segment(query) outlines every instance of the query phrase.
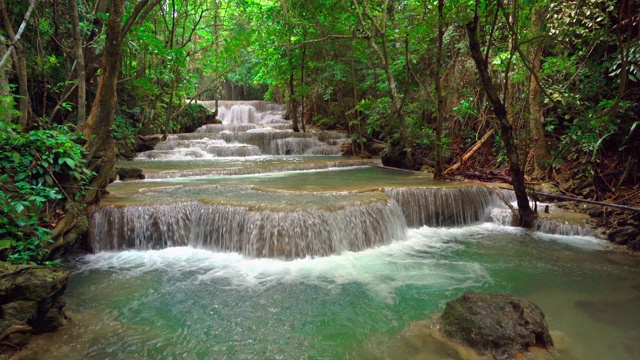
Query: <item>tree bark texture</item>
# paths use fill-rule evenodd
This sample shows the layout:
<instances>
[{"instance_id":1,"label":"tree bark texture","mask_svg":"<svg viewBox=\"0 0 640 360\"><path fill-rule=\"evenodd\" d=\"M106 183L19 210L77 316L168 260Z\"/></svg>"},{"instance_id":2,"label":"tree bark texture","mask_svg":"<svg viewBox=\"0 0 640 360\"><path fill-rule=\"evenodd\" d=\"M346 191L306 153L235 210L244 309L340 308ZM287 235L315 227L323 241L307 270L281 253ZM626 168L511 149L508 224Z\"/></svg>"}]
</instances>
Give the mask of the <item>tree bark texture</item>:
<instances>
[{"instance_id":1,"label":"tree bark texture","mask_svg":"<svg viewBox=\"0 0 640 360\"><path fill-rule=\"evenodd\" d=\"M435 86L437 104L436 139L435 150L436 154L434 174L434 179L439 180L444 178L443 170L442 149L442 126L444 119L444 97L442 91L442 73L443 51L444 27L444 15L443 17L444 0L438 0L438 24L437 47L436 57Z\"/></svg>"},{"instance_id":2,"label":"tree bark texture","mask_svg":"<svg viewBox=\"0 0 640 360\"><path fill-rule=\"evenodd\" d=\"M83 201L87 204L95 203L100 199L110 181L111 175L115 165L116 150L113 135L113 126L117 94L117 85L121 64L121 34L125 0L112 0L109 7L109 19L107 24L102 71L100 75L96 96L82 134L88 139L84 147L88 150L87 163L90 170L94 171L96 174Z\"/></svg>"},{"instance_id":3,"label":"tree bark texture","mask_svg":"<svg viewBox=\"0 0 640 360\"><path fill-rule=\"evenodd\" d=\"M82 129L86 120L86 78L85 63L83 47L83 39L81 33L79 22L78 6L76 0L69 0L69 3L71 15L74 44L74 48L76 57L76 64L78 83L77 126L79 132L82 132Z\"/></svg>"},{"instance_id":4,"label":"tree bark texture","mask_svg":"<svg viewBox=\"0 0 640 360\"><path fill-rule=\"evenodd\" d=\"M543 126L544 118L542 102L542 90L532 73L529 82L529 107L530 113L529 124L532 135L532 140L534 159L534 176L545 180L548 177L550 165L550 155L548 150ZM543 45L536 45L531 54L531 63L532 71L539 73L541 68L541 61L543 49ZM541 18L540 14L534 10L531 17L532 30L535 32L539 31Z\"/></svg>"},{"instance_id":5,"label":"tree bark texture","mask_svg":"<svg viewBox=\"0 0 640 360\"><path fill-rule=\"evenodd\" d=\"M0 66L0 97L7 97L11 96L11 93L8 82L7 71L11 69L8 65L4 64L5 65ZM1 109L0 117L7 119L11 119L11 109L8 107ZM9 51L4 43L0 43L0 57L3 57Z\"/></svg>"},{"instance_id":6,"label":"tree bark texture","mask_svg":"<svg viewBox=\"0 0 640 360\"><path fill-rule=\"evenodd\" d=\"M25 48L19 40L22 31L23 31L30 14L35 4L35 0L31 0L29 9L25 15L24 20L17 33L13 29L12 24L5 5L4 1L0 0L0 10L2 17L2 22L5 30L12 44L15 48L15 67L17 72L19 87L19 93L20 97L19 102L19 108L20 114L18 123L24 127L29 126L30 102L28 87L27 69L26 60L27 56ZM12 51L10 47L8 51Z\"/></svg>"},{"instance_id":7,"label":"tree bark texture","mask_svg":"<svg viewBox=\"0 0 640 360\"><path fill-rule=\"evenodd\" d=\"M495 115L498 120L498 124L507 155L511 174L511 185L513 186L517 201L519 216L519 225L526 228L532 228L535 215L530 206L525 185L524 173L521 167L517 149L512 132L512 127L508 119L506 108L501 100L490 76L488 66L488 61L483 57L477 32L478 28L478 16L476 7L476 12L472 21L466 24L471 55L477 68L482 85L492 106Z\"/></svg>"},{"instance_id":8,"label":"tree bark texture","mask_svg":"<svg viewBox=\"0 0 640 360\"><path fill-rule=\"evenodd\" d=\"M298 107L297 102L295 98L294 77L293 70L290 75L289 82L289 102L290 114L292 122L292 128L294 132L300 132L298 121Z\"/></svg>"},{"instance_id":9,"label":"tree bark texture","mask_svg":"<svg viewBox=\"0 0 640 360\"><path fill-rule=\"evenodd\" d=\"M403 105L397 90L395 79L391 71L387 44L386 39L386 33L384 27L387 20L387 16L388 0L382 5L383 13L381 22L383 27L377 24L369 12L368 0L362 0L362 12L359 11L359 5L357 0L352 0L358 17L358 20L362 28L366 33L372 48L382 63L387 79L394 111L394 117L399 129L403 147L406 158L406 163L410 168L415 165L412 152L412 146L403 112ZM366 29L364 18L367 18L374 28L375 36ZM376 41L376 37L380 37L381 47Z\"/></svg>"}]
</instances>

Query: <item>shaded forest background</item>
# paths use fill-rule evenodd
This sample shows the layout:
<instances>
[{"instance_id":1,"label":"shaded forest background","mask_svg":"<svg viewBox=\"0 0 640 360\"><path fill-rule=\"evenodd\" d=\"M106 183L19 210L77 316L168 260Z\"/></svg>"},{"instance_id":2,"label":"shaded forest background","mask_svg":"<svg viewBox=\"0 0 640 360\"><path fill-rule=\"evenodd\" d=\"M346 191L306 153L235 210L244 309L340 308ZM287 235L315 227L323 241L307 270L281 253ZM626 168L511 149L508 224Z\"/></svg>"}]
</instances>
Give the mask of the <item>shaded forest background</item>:
<instances>
[{"instance_id":1,"label":"shaded forest background","mask_svg":"<svg viewBox=\"0 0 640 360\"><path fill-rule=\"evenodd\" d=\"M565 194L638 206L638 164L640 160L640 8L637 1L615 0L522 1L506 0L487 1L261 0L0 0L0 118L1 208L0 257L18 263L51 261L87 229L82 216L101 196L112 177L116 156L131 158L147 135L192 131L212 117L192 100L238 100L263 99L286 104L295 132L313 128L346 130L352 138L351 155L366 157L379 154L388 165L417 170L425 168L439 176L461 175L483 179L515 179L521 171L522 182L555 182Z\"/></svg>"}]
</instances>

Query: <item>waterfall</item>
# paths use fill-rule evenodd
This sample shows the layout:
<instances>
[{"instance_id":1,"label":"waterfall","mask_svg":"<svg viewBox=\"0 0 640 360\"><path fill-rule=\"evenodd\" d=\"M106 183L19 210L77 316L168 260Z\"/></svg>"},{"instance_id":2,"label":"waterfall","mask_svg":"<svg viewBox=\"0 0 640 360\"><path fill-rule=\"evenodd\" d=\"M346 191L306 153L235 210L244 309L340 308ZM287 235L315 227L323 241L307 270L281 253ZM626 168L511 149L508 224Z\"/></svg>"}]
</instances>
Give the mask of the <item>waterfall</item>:
<instances>
[{"instance_id":1,"label":"waterfall","mask_svg":"<svg viewBox=\"0 0 640 360\"><path fill-rule=\"evenodd\" d=\"M259 128L261 127L257 124L243 123L245 124L207 124L195 130L196 133L200 133L217 134L224 132L244 132L255 129Z\"/></svg>"},{"instance_id":2,"label":"waterfall","mask_svg":"<svg viewBox=\"0 0 640 360\"><path fill-rule=\"evenodd\" d=\"M190 246L237 253L252 257L272 257L289 259L330 255L348 251L359 251L404 238L407 228L461 226L483 221L510 225L512 214L504 205L493 188L477 185L454 184L450 187L422 186L432 179L417 174L381 169L350 175L348 171L340 174L304 176L287 174L261 177L250 186L247 179L213 179L206 176L242 175L377 165L379 160L331 160L319 158L301 160L290 156L315 155L340 155L343 144L349 140L345 134L337 132L291 132L291 122L282 118L283 106L260 101L233 102L221 100L219 116L224 124L207 124L189 134L176 134L157 144L154 150L140 154L138 160L176 160L161 162L140 161L152 171L145 172L146 179L173 179L135 189L135 185L125 192L126 206L99 205L92 215L93 243L97 251L131 249L159 249L178 246ZM588 233L585 228L541 217L536 223L536 231L568 235ZM507 201L515 201L513 192L506 191ZM203 175L197 180L177 179ZM201 102L212 110L214 102ZM241 159L219 160L225 157L237 157ZM116 199L112 204L123 204ZM226 182L233 185L219 186ZM297 190L284 192L280 189Z\"/></svg>"},{"instance_id":3,"label":"waterfall","mask_svg":"<svg viewBox=\"0 0 640 360\"><path fill-rule=\"evenodd\" d=\"M270 102L258 100L241 101L223 100L219 100L218 103L219 110L227 111L231 110L234 106L249 106L253 107L256 111L260 113L271 112L279 112L285 110L285 106L280 104L275 104ZM204 106L211 111L215 111L215 101L211 100L212 101L198 101L198 103Z\"/></svg>"},{"instance_id":4,"label":"waterfall","mask_svg":"<svg viewBox=\"0 0 640 360\"><path fill-rule=\"evenodd\" d=\"M152 173L146 174L146 179L164 179L210 175L218 176L221 175L244 175L270 173L289 171L294 171L317 170L333 168L361 167L370 166L377 166L381 165L380 160L374 159L366 160L348 160L326 161L311 163L298 163L273 165L262 167L244 167L217 169L207 169L175 170L169 170L156 173Z\"/></svg>"},{"instance_id":5,"label":"waterfall","mask_svg":"<svg viewBox=\"0 0 640 360\"><path fill-rule=\"evenodd\" d=\"M565 235L593 236L593 231L589 228L579 224L574 224L554 219L550 219L541 217L535 221L533 230L548 234Z\"/></svg>"},{"instance_id":6,"label":"waterfall","mask_svg":"<svg viewBox=\"0 0 640 360\"><path fill-rule=\"evenodd\" d=\"M92 216L95 251L129 249L159 249L172 246L192 246L239 253L254 257L303 258L309 256L324 256L345 251L357 251L388 243L393 240L404 238L407 228L402 212L395 201L389 200L347 206L333 211L319 208L299 209L292 211L279 211L221 204L205 204L198 202L186 202L162 205L121 207L109 206L99 207Z\"/></svg>"},{"instance_id":7,"label":"waterfall","mask_svg":"<svg viewBox=\"0 0 640 360\"><path fill-rule=\"evenodd\" d=\"M169 160L196 159L207 159L221 157L241 157L265 155L283 156L288 155L312 155L337 156L341 154L341 145L348 140L345 134L334 132L316 132L294 133L291 128L291 121L283 119L284 106L263 101L220 101L218 117L222 120L223 124L206 124L199 128L193 133L170 135L166 141L159 142L152 151L139 154L138 159L165 159ZM214 101L198 102L211 110L216 106Z\"/></svg>"},{"instance_id":8,"label":"waterfall","mask_svg":"<svg viewBox=\"0 0 640 360\"><path fill-rule=\"evenodd\" d=\"M207 125L206 127L219 132L207 133L199 131L195 133L178 134L169 136L166 141L159 142L155 147L155 151L175 151L179 154L184 155L186 149L201 149L201 152L193 151L189 154L196 154L196 158L202 158L206 152L219 157L224 156L286 155L340 155L340 145L334 145L347 141L345 134L325 132L315 133L311 132L303 133L298 133L278 131L264 131L232 132L226 132L225 128L238 128L245 125ZM151 152L141 153L140 158L161 157ZM207 151L207 149L218 149L222 147L228 147L224 151L218 150ZM244 146L254 146L253 150L242 148Z\"/></svg>"},{"instance_id":9,"label":"waterfall","mask_svg":"<svg viewBox=\"0 0 640 360\"><path fill-rule=\"evenodd\" d=\"M395 200L401 207L406 218L407 224L411 227L419 227L424 225L440 227L445 226L457 226L466 225L487 219L490 213L490 209L500 204L499 200L492 189L484 186L449 188L386 188L385 192Z\"/></svg>"},{"instance_id":10,"label":"waterfall","mask_svg":"<svg viewBox=\"0 0 640 360\"><path fill-rule=\"evenodd\" d=\"M233 124L237 125L244 124L256 124L261 123L271 116L275 119L280 119L285 106L264 101L218 101L218 118L225 124ZM215 111L215 101L199 101L198 103L203 105L211 111Z\"/></svg>"}]
</instances>

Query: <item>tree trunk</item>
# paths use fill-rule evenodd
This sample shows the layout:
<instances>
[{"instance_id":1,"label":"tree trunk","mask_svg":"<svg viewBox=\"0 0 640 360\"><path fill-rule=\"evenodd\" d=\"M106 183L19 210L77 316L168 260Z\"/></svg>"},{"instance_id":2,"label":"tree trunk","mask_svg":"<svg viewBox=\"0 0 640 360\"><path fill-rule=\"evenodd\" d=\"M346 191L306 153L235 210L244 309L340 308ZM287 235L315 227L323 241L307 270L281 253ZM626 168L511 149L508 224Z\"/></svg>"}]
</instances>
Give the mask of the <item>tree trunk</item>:
<instances>
[{"instance_id":1,"label":"tree trunk","mask_svg":"<svg viewBox=\"0 0 640 360\"><path fill-rule=\"evenodd\" d=\"M166 140L169 133L171 129L171 122L173 109L174 97L176 89L176 80L174 79L172 83L168 107L167 106L167 111L165 115L165 122L163 128L163 138L162 136L163 141Z\"/></svg>"},{"instance_id":2,"label":"tree trunk","mask_svg":"<svg viewBox=\"0 0 640 360\"><path fill-rule=\"evenodd\" d=\"M85 63L83 47L83 42L79 22L78 8L76 0L69 0L71 15L73 33L75 56L76 54L76 63L78 83L78 99L77 128L79 132L82 132L86 118L86 94Z\"/></svg>"},{"instance_id":3,"label":"tree trunk","mask_svg":"<svg viewBox=\"0 0 640 360\"><path fill-rule=\"evenodd\" d=\"M6 70L10 70L10 67L4 64L0 68L0 97L4 98L11 96L11 92L9 86L7 74ZM4 107L0 107L1 112L0 114L0 118L7 119L7 120L11 119L11 108L7 106L2 106ZM0 57L4 57L8 50L4 43L0 43ZM0 101L4 101L1 98Z\"/></svg>"},{"instance_id":4,"label":"tree trunk","mask_svg":"<svg viewBox=\"0 0 640 360\"><path fill-rule=\"evenodd\" d=\"M530 207L525 185L524 173L521 168L518 152L512 133L512 127L508 119L506 108L501 100L489 74L488 65L488 61L483 57L477 32L478 26L477 0L476 2L476 10L473 20L466 24L468 35L470 51L476 67L478 71L481 82L494 111L495 116L498 120L500 130L509 162L509 167L511 174L511 184L514 189L517 201L519 216L519 225L526 228L531 228L533 225L535 214Z\"/></svg>"},{"instance_id":5,"label":"tree trunk","mask_svg":"<svg viewBox=\"0 0 640 360\"><path fill-rule=\"evenodd\" d=\"M90 170L94 171L96 175L93 179L83 202L89 204L97 202L101 197L110 181L112 172L114 168L116 151L113 135L113 125L117 95L117 85L121 64L121 34L125 0L111 0L109 8L109 17L107 25L103 59L103 65L99 80L96 96L82 133L88 140L84 147L88 150L87 163Z\"/></svg>"},{"instance_id":6,"label":"tree trunk","mask_svg":"<svg viewBox=\"0 0 640 360\"><path fill-rule=\"evenodd\" d=\"M442 72L443 50L444 26L444 18L443 14L444 0L438 0L438 28L435 79L434 77L437 105L436 138L435 151L436 149L436 159L434 173L434 180L442 180L444 177L443 171L442 150L442 126L444 119L444 97L442 91L442 81L441 76Z\"/></svg>"},{"instance_id":7,"label":"tree trunk","mask_svg":"<svg viewBox=\"0 0 640 360\"><path fill-rule=\"evenodd\" d=\"M294 132L300 132L298 124L298 115L297 102L295 98L294 79L293 70L290 75L289 84L289 100L290 106L289 106L292 123L292 128Z\"/></svg>"},{"instance_id":8,"label":"tree trunk","mask_svg":"<svg viewBox=\"0 0 640 360\"><path fill-rule=\"evenodd\" d=\"M28 90L27 69L26 60L27 56L25 48L19 40L21 33L24 29L35 4L35 0L30 0L30 6L20 27L16 34L13 29L4 1L0 0L0 10L2 17L2 23L4 24L4 28L12 44L15 48L15 57L16 67L19 85L19 107L20 115L18 123L24 127L29 126L29 115L31 111L30 106L30 102ZM8 51L11 51L10 47Z\"/></svg>"},{"instance_id":9,"label":"tree trunk","mask_svg":"<svg viewBox=\"0 0 640 360\"><path fill-rule=\"evenodd\" d=\"M532 73L529 80L529 106L530 114L529 123L532 134L534 159L534 176L546 180L549 174L550 162L550 155L547 146L543 124L544 118L542 102L542 90ZM543 46L539 45L534 48L531 55L531 63L532 71L538 74L541 68L541 62ZM536 34L540 29L541 23L541 17L537 10L533 10L531 19L532 29Z\"/></svg>"},{"instance_id":10,"label":"tree trunk","mask_svg":"<svg viewBox=\"0 0 640 360\"><path fill-rule=\"evenodd\" d=\"M398 125L403 148L406 158L406 163L410 169L415 166L412 153L412 146L404 116L402 102L398 94L394 76L390 69L390 65L386 37L386 33L383 28L376 24L369 12L367 0L363 0L362 5L362 13L359 12L359 5L357 0L352 0L358 17L358 21L366 33L372 48L382 63L387 79L394 111L394 116ZM370 21L375 30L375 36L367 31L363 15ZM383 5L382 26L386 26L388 0ZM376 36L380 37L381 43L380 47L376 42Z\"/></svg>"},{"instance_id":11,"label":"tree trunk","mask_svg":"<svg viewBox=\"0 0 640 360\"><path fill-rule=\"evenodd\" d=\"M305 72L306 50L306 46L304 46L302 52L301 73L301 87L305 88L304 87L305 81ZM306 133L306 125L304 113L305 105L305 98L303 93L301 101L302 117L301 121L302 125L302 131Z\"/></svg>"}]
</instances>

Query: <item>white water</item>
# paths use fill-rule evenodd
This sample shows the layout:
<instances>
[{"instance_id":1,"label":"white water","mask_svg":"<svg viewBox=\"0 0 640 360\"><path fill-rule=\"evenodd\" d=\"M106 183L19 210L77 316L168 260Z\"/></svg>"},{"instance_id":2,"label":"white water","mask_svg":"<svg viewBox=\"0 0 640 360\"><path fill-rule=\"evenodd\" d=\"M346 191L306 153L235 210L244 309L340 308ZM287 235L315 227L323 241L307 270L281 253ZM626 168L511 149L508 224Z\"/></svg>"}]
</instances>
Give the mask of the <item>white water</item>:
<instances>
[{"instance_id":1,"label":"white water","mask_svg":"<svg viewBox=\"0 0 640 360\"><path fill-rule=\"evenodd\" d=\"M363 284L372 292L392 303L394 290L408 285L425 286L449 290L487 285L493 281L482 265L466 260L454 261L451 254L462 247L461 243L485 242L491 234L523 234L525 230L488 223L458 228L438 228L424 227L409 230L406 240L395 241L390 244L356 252L347 251L330 256L314 258L310 257L288 261L275 259L258 259L231 252L218 252L190 247L173 247L160 250L132 250L117 252L104 252L83 256L78 272L98 270L117 270L119 276L138 276L147 272L160 271L179 274L194 271L199 274L190 280L197 282L220 278L228 280L231 287L257 290L281 283L316 285L325 288L353 282ZM605 241L589 237L536 234L536 239L565 244L580 249L592 251L610 249L610 245Z\"/></svg>"}]
</instances>

